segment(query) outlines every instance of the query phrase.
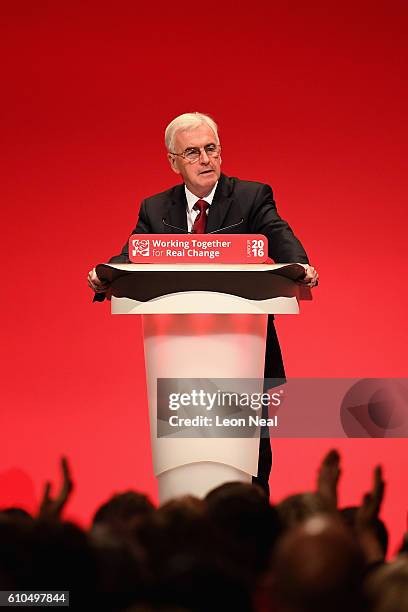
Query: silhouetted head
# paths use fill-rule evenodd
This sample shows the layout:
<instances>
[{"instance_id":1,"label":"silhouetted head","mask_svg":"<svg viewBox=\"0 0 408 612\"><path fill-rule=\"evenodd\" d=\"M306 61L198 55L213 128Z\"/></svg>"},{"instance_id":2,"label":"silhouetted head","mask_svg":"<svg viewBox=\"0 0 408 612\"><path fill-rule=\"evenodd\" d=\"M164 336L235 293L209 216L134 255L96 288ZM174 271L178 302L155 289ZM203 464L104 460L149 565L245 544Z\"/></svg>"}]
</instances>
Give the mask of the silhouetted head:
<instances>
[{"instance_id":1,"label":"silhouetted head","mask_svg":"<svg viewBox=\"0 0 408 612\"><path fill-rule=\"evenodd\" d=\"M218 538L227 557L246 571L255 575L263 569L273 546L280 533L280 523L276 511L270 504L265 492L259 486L240 482L230 482L222 485L209 492L205 499L208 509L208 515L217 532Z\"/></svg>"},{"instance_id":2,"label":"silhouetted head","mask_svg":"<svg viewBox=\"0 0 408 612\"><path fill-rule=\"evenodd\" d=\"M360 612L365 609L362 594L362 584L365 566L363 554L349 531L339 518L323 515L316 515L290 530L279 541L272 557L269 580L269 600L273 610L297 612Z\"/></svg>"},{"instance_id":3,"label":"silhouetted head","mask_svg":"<svg viewBox=\"0 0 408 612\"><path fill-rule=\"evenodd\" d=\"M31 555L32 525L33 521L9 516L5 513L0 513L0 590L29 588L23 584L25 584L27 574L32 564Z\"/></svg>"},{"instance_id":4,"label":"silhouetted head","mask_svg":"<svg viewBox=\"0 0 408 612\"><path fill-rule=\"evenodd\" d=\"M276 506L280 519L284 528L291 528L314 516L315 515L325 513L331 513L332 511L330 507L327 503L318 493L307 492L305 493L294 494L287 497Z\"/></svg>"},{"instance_id":5,"label":"silhouetted head","mask_svg":"<svg viewBox=\"0 0 408 612\"><path fill-rule=\"evenodd\" d=\"M371 605L370 612L406 612L408 609L408 555L401 555L395 561L385 564L370 575L366 584L369 601Z\"/></svg>"},{"instance_id":6,"label":"silhouetted head","mask_svg":"<svg viewBox=\"0 0 408 612\"><path fill-rule=\"evenodd\" d=\"M132 529L135 523L147 515L155 511L154 506L146 495L132 491L116 494L98 508L93 518L92 525L92 532L94 536L100 538L112 536L127 538L129 529Z\"/></svg>"},{"instance_id":7,"label":"silhouetted head","mask_svg":"<svg viewBox=\"0 0 408 612\"><path fill-rule=\"evenodd\" d=\"M0 581L4 590L6 582L14 582L16 589L27 589L36 590L43 588L54 590L72 590L78 592L82 587L92 595L95 585L95 567L93 555L87 534L83 530L71 523L58 521L30 520L4 516L0 520Z\"/></svg>"},{"instance_id":8,"label":"silhouetted head","mask_svg":"<svg viewBox=\"0 0 408 612\"><path fill-rule=\"evenodd\" d=\"M388 532L386 527L384 523L381 519L377 517L372 522L372 529L380 545L383 552L383 558L385 559L387 553L388 545ZM357 506L343 508L340 512L341 516L347 525L354 531L355 529L358 508Z\"/></svg>"},{"instance_id":9,"label":"silhouetted head","mask_svg":"<svg viewBox=\"0 0 408 612\"><path fill-rule=\"evenodd\" d=\"M18 507L11 507L1 510L0 515L9 516L7 517L25 520L33 520L33 518L30 513L23 509Z\"/></svg>"},{"instance_id":10,"label":"silhouetted head","mask_svg":"<svg viewBox=\"0 0 408 612\"><path fill-rule=\"evenodd\" d=\"M147 515L135 528L133 532L134 541L144 550L148 560L148 566L153 574L158 575L174 556L187 555L193 558L198 558L213 554L212 528L206 513L204 501L188 496L170 500L153 513Z\"/></svg>"}]
</instances>

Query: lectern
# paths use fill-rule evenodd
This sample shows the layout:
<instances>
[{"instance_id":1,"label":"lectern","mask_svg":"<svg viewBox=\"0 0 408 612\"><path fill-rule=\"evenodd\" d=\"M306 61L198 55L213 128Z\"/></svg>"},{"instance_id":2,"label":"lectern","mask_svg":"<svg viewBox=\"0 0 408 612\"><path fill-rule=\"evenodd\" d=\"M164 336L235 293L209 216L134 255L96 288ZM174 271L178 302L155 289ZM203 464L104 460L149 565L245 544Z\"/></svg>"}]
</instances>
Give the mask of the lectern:
<instances>
[{"instance_id":1,"label":"lectern","mask_svg":"<svg viewBox=\"0 0 408 612\"><path fill-rule=\"evenodd\" d=\"M299 264L100 264L96 269L98 277L111 283L111 314L141 315L143 320L144 347L154 471L158 481L160 503L180 495L190 494L201 497L213 488L227 481L237 480L249 482L257 472L259 445L259 430L251 437L234 438L157 436L157 379L258 379L261 393L263 380L267 321L267 314L298 314L300 299L310 299L310 293L295 281L304 276L304 268Z\"/></svg>"}]
</instances>

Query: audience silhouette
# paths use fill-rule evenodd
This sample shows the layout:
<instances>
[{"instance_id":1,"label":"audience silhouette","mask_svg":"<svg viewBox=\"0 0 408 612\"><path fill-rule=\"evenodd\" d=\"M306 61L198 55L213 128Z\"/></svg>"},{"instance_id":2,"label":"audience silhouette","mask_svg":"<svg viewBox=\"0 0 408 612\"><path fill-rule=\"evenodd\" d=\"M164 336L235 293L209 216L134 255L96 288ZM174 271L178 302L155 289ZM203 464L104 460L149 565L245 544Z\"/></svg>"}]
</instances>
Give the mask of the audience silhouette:
<instances>
[{"instance_id":1,"label":"audience silhouette","mask_svg":"<svg viewBox=\"0 0 408 612\"><path fill-rule=\"evenodd\" d=\"M226 483L209 492L203 500L188 496L172 500L156 508L146 495L132 491L115 494L95 511L90 530L85 530L61 517L74 487L68 461L64 456L61 460L62 486L53 497L50 483L46 483L38 512L34 517L20 507L5 508L0 511L0 591L70 591L70 609L85 610L109 610L113 612L336 612L408 612L408 538L403 536L399 553L393 561L387 561L388 533L380 515L385 485L380 465L374 468L371 490L364 494L360 506L339 509L337 492L341 471L341 459L337 450L332 450L323 458L317 474L315 490L296 493L273 506L259 485L236 482Z\"/></svg>"}]
</instances>

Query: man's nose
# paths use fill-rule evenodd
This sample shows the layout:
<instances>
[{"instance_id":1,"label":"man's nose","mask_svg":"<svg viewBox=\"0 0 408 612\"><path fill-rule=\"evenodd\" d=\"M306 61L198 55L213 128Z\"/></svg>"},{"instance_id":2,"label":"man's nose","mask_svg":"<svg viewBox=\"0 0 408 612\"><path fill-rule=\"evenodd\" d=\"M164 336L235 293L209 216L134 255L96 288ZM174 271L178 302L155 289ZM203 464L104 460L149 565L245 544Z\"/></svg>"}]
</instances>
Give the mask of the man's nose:
<instances>
[{"instance_id":1,"label":"man's nose","mask_svg":"<svg viewBox=\"0 0 408 612\"><path fill-rule=\"evenodd\" d=\"M210 161L208 156L207 153L203 147L200 151L200 162L203 164L208 164L209 162Z\"/></svg>"}]
</instances>

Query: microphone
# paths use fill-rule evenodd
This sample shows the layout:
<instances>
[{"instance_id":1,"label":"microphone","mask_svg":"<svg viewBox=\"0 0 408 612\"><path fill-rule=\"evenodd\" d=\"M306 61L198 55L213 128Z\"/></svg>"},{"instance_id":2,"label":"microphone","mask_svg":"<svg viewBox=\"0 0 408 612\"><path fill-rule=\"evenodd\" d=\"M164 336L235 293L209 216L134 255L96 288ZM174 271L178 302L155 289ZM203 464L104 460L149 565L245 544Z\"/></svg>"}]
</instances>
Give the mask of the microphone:
<instances>
[{"instance_id":1,"label":"microphone","mask_svg":"<svg viewBox=\"0 0 408 612\"><path fill-rule=\"evenodd\" d=\"M224 230L229 229L236 227L240 225L244 222L244 218L240 218L242 219L237 223L224 227L221 228L217 230L211 231L213 232L208 232L208 234L214 234L220 232Z\"/></svg>"},{"instance_id":2,"label":"microphone","mask_svg":"<svg viewBox=\"0 0 408 612\"><path fill-rule=\"evenodd\" d=\"M163 224L168 227L174 229L179 230L181 233L192 234L192 232L188 231L187 232L185 228L181 228L177 226L173 226L173 225L167 223L164 217L162 219Z\"/></svg>"},{"instance_id":3,"label":"microphone","mask_svg":"<svg viewBox=\"0 0 408 612\"><path fill-rule=\"evenodd\" d=\"M234 228L235 227L239 226L244 222L244 218L240 218L242 219L237 223L227 226L218 229L211 232L206 232L208 235L218 233L225 230ZM193 232L189 231L187 231L183 228L169 224L166 221L164 217L162 219L163 224L168 227L178 230L182 233L189 234L193 234Z\"/></svg>"}]
</instances>

